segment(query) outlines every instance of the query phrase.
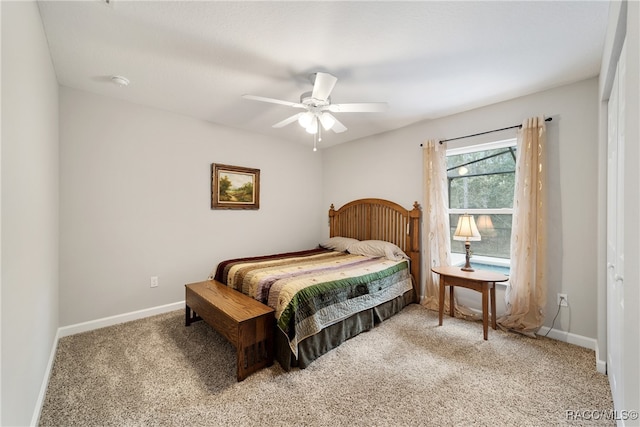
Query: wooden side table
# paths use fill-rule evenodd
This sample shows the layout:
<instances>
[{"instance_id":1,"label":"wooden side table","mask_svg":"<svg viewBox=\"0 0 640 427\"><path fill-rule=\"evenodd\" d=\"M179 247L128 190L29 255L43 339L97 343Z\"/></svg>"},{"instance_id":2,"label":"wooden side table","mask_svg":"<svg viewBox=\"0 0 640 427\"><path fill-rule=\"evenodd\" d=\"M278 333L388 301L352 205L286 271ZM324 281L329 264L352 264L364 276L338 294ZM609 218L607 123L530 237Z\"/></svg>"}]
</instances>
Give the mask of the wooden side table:
<instances>
[{"instance_id":1,"label":"wooden side table","mask_svg":"<svg viewBox=\"0 0 640 427\"><path fill-rule=\"evenodd\" d=\"M454 318L454 287L457 286L468 288L482 293L482 308L484 340L488 339L488 300L491 299L491 309L492 329L496 329L495 283L500 282L504 282L508 280L508 276L500 273L483 270L477 270L472 272L464 271L459 267L449 266L441 266L430 269L435 273L440 274L439 305L439 325L443 325L443 317L445 294L445 286L450 286L450 316Z\"/></svg>"}]
</instances>

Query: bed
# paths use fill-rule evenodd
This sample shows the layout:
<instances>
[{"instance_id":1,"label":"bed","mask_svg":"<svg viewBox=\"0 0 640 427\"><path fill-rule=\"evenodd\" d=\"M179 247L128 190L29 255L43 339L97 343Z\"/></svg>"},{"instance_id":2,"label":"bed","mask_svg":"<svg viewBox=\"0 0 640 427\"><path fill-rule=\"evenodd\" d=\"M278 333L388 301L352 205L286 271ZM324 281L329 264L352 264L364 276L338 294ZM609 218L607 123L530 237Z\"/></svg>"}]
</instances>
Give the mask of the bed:
<instances>
[{"instance_id":1,"label":"bed","mask_svg":"<svg viewBox=\"0 0 640 427\"><path fill-rule=\"evenodd\" d=\"M402 310L406 305L417 301L420 276L420 231L421 211L417 201L410 211L389 200L368 198L353 201L336 210L332 204L329 213L329 237L316 248L301 251L226 260L219 263L208 278L217 281L257 300L275 310L274 352L275 358L285 370L295 367L305 368L317 358L349 339L371 328Z\"/></svg>"}]
</instances>

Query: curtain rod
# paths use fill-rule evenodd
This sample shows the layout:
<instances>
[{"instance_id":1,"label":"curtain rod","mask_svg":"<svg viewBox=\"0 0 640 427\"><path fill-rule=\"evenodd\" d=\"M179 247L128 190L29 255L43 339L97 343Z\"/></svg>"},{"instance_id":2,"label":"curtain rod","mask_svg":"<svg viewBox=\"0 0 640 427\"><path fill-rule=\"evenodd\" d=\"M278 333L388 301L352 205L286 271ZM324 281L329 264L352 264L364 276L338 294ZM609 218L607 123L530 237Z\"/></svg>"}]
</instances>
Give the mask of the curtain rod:
<instances>
[{"instance_id":1,"label":"curtain rod","mask_svg":"<svg viewBox=\"0 0 640 427\"><path fill-rule=\"evenodd\" d=\"M467 138L501 131L511 129L517 128L521 128L522 124L518 125L516 125L508 127L492 130L463 136L442 140L438 142L441 144L450 141ZM545 119L545 122L553 121L551 117ZM421 148L424 144L420 144Z\"/></svg>"}]
</instances>

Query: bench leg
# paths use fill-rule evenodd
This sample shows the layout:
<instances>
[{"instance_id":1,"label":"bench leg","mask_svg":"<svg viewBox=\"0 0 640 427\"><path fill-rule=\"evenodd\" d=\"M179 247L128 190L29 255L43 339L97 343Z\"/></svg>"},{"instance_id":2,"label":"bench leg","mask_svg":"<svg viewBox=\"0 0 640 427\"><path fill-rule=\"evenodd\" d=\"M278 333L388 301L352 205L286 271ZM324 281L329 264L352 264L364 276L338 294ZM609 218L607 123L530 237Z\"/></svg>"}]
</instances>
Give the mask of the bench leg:
<instances>
[{"instance_id":1,"label":"bench leg","mask_svg":"<svg viewBox=\"0 0 640 427\"><path fill-rule=\"evenodd\" d=\"M193 322L202 320L203 319L199 316L198 316L196 312L192 310L189 306L185 304L185 326L190 326Z\"/></svg>"},{"instance_id":2,"label":"bench leg","mask_svg":"<svg viewBox=\"0 0 640 427\"><path fill-rule=\"evenodd\" d=\"M255 318L241 324L239 328L237 351L237 380L242 381L249 375L264 367L272 365L274 359L273 336L274 320L273 313L268 314L270 315Z\"/></svg>"}]
</instances>

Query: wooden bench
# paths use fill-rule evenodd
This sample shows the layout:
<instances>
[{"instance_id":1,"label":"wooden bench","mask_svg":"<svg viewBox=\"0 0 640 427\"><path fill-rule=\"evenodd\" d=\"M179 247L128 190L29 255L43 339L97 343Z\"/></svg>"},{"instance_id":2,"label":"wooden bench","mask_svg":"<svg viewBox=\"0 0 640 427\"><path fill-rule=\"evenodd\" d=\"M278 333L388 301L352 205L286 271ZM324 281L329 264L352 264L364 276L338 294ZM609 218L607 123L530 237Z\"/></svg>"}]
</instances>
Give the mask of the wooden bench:
<instances>
[{"instance_id":1,"label":"wooden bench","mask_svg":"<svg viewBox=\"0 0 640 427\"><path fill-rule=\"evenodd\" d=\"M203 320L221 334L236 348L237 358L237 380L241 381L253 372L273 364L274 356L273 336L274 332L274 309L263 304L248 296L243 294L216 281L205 281L186 285L185 310L186 326L190 326L193 321Z\"/></svg>"}]
</instances>

